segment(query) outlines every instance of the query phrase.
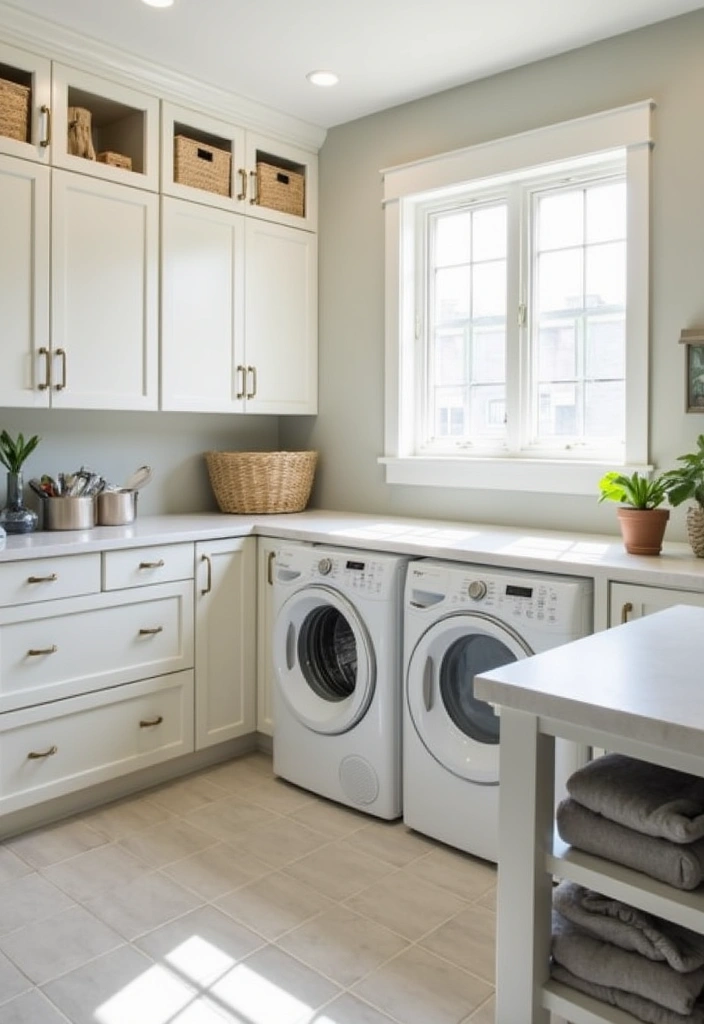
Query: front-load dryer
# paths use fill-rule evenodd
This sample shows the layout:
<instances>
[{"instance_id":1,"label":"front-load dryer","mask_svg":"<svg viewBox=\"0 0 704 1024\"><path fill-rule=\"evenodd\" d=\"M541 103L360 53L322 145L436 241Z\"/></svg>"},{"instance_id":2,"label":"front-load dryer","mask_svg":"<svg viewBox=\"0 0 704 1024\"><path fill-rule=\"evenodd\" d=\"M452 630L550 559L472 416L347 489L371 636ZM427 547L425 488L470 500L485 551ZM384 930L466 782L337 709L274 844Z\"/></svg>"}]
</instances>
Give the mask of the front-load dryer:
<instances>
[{"instance_id":1,"label":"front-load dryer","mask_svg":"<svg viewBox=\"0 0 704 1024\"><path fill-rule=\"evenodd\" d=\"M492 706L474 696L474 675L588 635L592 629L592 581L572 577L514 571L472 565L421 560L409 566L404 597L404 663L403 758L404 822L410 827L460 849L494 862L498 861L498 827L500 719ZM556 752L556 791L562 792L566 776L579 763L577 750L565 741L558 741Z\"/></svg>"},{"instance_id":2,"label":"front-load dryer","mask_svg":"<svg viewBox=\"0 0 704 1024\"><path fill-rule=\"evenodd\" d=\"M274 706L273 769L277 775L311 791L376 816L390 820L401 815L402 602L407 557L327 547L283 544L275 557L273 579L274 633L273 641Z\"/></svg>"}]
</instances>

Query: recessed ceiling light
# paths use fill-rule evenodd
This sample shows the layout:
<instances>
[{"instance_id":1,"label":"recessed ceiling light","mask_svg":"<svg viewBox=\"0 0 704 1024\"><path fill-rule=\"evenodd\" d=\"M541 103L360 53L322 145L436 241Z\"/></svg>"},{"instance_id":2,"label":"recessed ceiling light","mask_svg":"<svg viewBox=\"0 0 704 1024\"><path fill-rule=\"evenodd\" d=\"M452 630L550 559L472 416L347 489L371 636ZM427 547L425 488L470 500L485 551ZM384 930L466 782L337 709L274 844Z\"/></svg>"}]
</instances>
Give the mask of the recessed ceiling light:
<instances>
[{"instance_id":1,"label":"recessed ceiling light","mask_svg":"<svg viewBox=\"0 0 704 1024\"><path fill-rule=\"evenodd\" d=\"M172 6L175 0L142 0L142 2L149 6L157 8L166 8Z\"/></svg>"},{"instance_id":2,"label":"recessed ceiling light","mask_svg":"<svg viewBox=\"0 0 704 1024\"><path fill-rule=\"evenodd\" d=\"M309 81L316 86L325 87L330 87L338 84L339 78L334 72L325 70L317 70L309 72L306 76Z\"/></svg>"}]
</instances>

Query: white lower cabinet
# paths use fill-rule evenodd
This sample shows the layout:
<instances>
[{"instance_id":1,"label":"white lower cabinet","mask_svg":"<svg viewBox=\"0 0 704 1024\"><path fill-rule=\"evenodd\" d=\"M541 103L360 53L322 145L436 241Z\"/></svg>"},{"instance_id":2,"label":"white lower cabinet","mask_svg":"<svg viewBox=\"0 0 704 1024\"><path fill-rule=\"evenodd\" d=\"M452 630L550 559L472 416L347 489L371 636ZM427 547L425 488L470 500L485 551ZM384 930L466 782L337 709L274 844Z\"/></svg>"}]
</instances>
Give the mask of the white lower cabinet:
<instances>
[{"instance_id":1,"label":"white lower cabinet","mask_svg":"<svg viewBox=\"0 0 704 1024\"><path fill-rule=\"evenodd\" d=\"M680 604L704 606L704 593L639 584L611 582L609 586L609 626L615 626L640 617Z\"/></svg>"},{"instance_id":2,"label":"white lower cabinet","mask_svg":"<svg viewBox=\"0 0 704 1024\"><path fill-rule=\"evenodd\" d=\"M254 732L256 715L255 678L256 666L255 621L256 609L255 590L256 539L250 537L196 543L196 646L195 650L196 692L196 750Z\"/></svg>"},{"instance_id":3,"label":"white lower cabinet","mask_svg":"<svg viewBox=\"0 0 704 1024\"><path fill-rule=\"evenodd\" d=\"M267 736L273 736L274 729L273 712L273 693L274 681L273 644L274 615L273 608L273 563L281 543L274 539L259 537L257 541L257 720L256 727L258 732Z\"/></svg>"}]
</instances>

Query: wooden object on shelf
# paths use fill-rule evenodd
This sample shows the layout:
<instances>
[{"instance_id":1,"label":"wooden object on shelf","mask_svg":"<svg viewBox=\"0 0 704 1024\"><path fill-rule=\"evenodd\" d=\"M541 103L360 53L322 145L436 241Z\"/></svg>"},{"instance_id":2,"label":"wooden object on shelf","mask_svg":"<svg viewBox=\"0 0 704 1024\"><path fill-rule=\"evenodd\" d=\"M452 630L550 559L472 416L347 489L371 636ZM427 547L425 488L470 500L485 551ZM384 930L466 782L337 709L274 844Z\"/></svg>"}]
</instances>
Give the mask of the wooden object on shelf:
<instances>
[{"instance_id":1,"label":"wooden object on shelf","mask_svg":"<svg viewBox=\"0 0 704 1024\"><path fill-rule=\"evenodd\" d=\"M231 162L231 153L227 151L182 135L174 135L174 182L209 191L226 196L230 196Z\"/></svg>"},{"instance_id":2,"label":"wooden object on shelf","mask_svg":"<svg viewBox=\"0 0 704 1024\"><path fill-rule=\"evenodd\" d=\"M257 162L257 201L260 206L301 217L305 216L305 178L303 174L296 172L264 162Z\"/></svg>"},{"instance_id":3,"label":"wooden object on shelf","mask_svg":"<svg viewBox=\"0 0 704 1024\"><path fill-rule=\"evenodd\" d=\"M92 112L85 108L69 106L68 111L68 133L67 146L69 154L95 161L96 156L92 138Z\"/></svg>"},{"instance_id":4,"label":"wooden object on shelf","mask_svg":"<svg viewBox=\"0 0 704 1024\"><path fill-rule=\"evenodd\" d=\"M30 95L30 88L8 80L0 79L0 135L24 142L28 140L29 105Z\"/></svg>"},{"instance_id":5,"label":"wooden object on shelf","mask_svg":"<svg viewBox=\"0 0 704 1024\"><path fill-rule=\"evenodd\" d=\"M109 151L105 151L97 154L97 161L112 166L118 167L123 169L132 170L132 158L126 155Z\"/></svg>"}]
</instances>

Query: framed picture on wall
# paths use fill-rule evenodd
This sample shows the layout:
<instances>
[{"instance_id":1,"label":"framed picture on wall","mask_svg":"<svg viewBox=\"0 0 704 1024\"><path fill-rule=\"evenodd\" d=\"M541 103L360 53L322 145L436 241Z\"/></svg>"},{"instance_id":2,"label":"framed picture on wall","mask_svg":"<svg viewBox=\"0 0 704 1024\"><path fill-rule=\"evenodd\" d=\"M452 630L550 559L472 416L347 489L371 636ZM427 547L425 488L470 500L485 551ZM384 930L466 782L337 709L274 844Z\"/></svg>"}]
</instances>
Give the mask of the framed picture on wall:
<instances>
[{"instance_id":1,"label":"framed picture on wall","mask_svg":"<svg viewBox=\"0 0 704 1024\"><path fill-rule=\"evenodd\" d=\"M686 346L685 373L685 392L686 412L691 413L704 413L704 328L700 329L688 329L682 331L679 341Z\"/></svg>"}]
</instances>

